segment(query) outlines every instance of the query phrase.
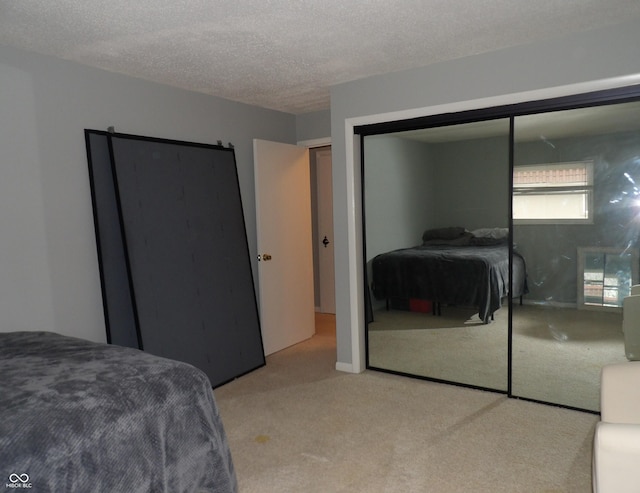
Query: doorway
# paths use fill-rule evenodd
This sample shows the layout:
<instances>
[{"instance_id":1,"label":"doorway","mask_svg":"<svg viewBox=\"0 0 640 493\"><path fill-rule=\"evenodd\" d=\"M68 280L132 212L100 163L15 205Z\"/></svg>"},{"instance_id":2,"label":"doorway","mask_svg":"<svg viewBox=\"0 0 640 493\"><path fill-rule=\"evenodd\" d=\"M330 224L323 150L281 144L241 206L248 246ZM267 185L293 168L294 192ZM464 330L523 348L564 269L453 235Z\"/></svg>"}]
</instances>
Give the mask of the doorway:
<instances>
[{"instance_id":1,"label":"doorway","mask_svg":"<svg viewBox=\"0 0 640 493\"><path fill-rule=\"evenodd\" d=\"M317 313L335 314L335 283L333 245L333 210L331 146L322 146L309 149L311 192L313 262L314 280L314 295L315 309Z\"/></svg>"},{"instance_id":2,"label":"doorway","mask_svg":"<svg viewBox=\"0 0 640 493\"><path fill-rule=\"evenodd\" d=\"M261 327L265 344L265 356L278 351L310 337L314 334L314 314L317 308L332 314L335 297L333 258L326 262L326 253L333 250L331 174L331 151L326 142L294 145L254 139L254 169L256 184L257 236ZM323 299L322 303L314 303L314 298ZM322 289L314 287L315 280ZM316 233L311 232L314 224ZM317 259L314 263L314 252Z\"/></svg>"}]
</instances>

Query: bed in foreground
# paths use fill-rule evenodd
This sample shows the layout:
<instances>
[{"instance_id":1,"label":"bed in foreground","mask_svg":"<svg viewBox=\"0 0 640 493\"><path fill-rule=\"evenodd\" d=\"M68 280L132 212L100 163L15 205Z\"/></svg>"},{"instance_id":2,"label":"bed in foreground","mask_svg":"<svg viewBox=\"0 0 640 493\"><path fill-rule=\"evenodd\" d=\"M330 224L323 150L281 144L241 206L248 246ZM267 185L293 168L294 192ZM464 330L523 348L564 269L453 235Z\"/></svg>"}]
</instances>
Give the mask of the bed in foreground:
<instances>
[{"instance_id":1,"label":"bed in foreground","mask_svg":"<svg viewBox=\"0 0 640 493\"><path fill-rule=\"evenodd\" d=\"M237 491L236 477L226 437L208 378L199 370L187 364L159 357L134 349L94 343L49 332L0 332L0 483L10 488L30 488L38 492L188 492L224 493Z\"/></svg>"}]
</instances>

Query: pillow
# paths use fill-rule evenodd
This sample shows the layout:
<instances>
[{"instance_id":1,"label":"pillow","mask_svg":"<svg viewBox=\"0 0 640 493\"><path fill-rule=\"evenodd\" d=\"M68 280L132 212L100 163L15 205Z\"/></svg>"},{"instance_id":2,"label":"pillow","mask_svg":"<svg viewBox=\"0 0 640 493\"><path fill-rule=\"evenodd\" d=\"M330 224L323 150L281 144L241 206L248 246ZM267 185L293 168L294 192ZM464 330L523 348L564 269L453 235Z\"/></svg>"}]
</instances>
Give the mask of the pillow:
<instances>
[{"instance_id":1,"label":"pillow","mask_svg":"<svg viewBox=\"0 0 640 493\"><path fill-rule=\"evenodd\" d=\"M508 242L509 228L481 228L473 231L470 233L473 235L471 244L478 246L491 246L504 244Z\"/></svg>"},{"instance_id":2,"label":"pillow","mask_svg":"<svg viewBox=\"0 0 640 493\"><path fill-rule=\"evenodd\" d=\"M470 240L470 244L476 246L493 246L502 245L507 243L507 238L499 238L499 239L488 237L472 237Z\"/></svg>"},{"instance_id":3,"label":"pillow","mask_svg":"<svg viewBox=\"0 0 640 493\"><path fill-rule=\"evenodd\" d=\"M508 238L509 232L509 228L481 228L475 230L471 232L474 237L479 238L504 239Z\"/></svg>"},{"instance_id":4,"label":"pillow","mask_svg":"<svg viewBox=\"0 0 640 493\"><path fill-rule=\"evenodd\" d=\"M467 246L472 244L473 240L478 240L472 236L471 233L468 232L460 236L453 239L445 239L439 238L423 241L422 246ZM490 241L496 241L495 239Z\"/></svg>"},{"instance_id":5,"label":"pillow","mask_svg":"<svg viewBox=\"0 0 640 493\"><path fill-rule=\"evenodd\" d=\"M446 228L441 228L425 230L422 236L423 243L432 240L454 240L464 236L467 231L464 227L448 227Z\"/></svg>"}]
</instances>

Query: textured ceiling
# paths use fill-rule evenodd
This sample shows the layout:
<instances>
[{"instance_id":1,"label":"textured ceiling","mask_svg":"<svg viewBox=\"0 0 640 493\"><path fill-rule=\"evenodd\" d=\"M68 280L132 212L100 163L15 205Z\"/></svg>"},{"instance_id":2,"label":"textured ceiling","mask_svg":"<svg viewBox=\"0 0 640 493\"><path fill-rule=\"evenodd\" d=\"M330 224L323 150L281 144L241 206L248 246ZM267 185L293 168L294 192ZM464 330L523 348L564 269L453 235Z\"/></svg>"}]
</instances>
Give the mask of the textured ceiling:
<instances>
[{"instance_id":1,"label":"textured ceiling","mask_svg":"<svg viewBox=\"0 0 640 493\"><path fill-rule=\"evenodd\" d=\"M107 70L267 108L298 114L329 108L329 86L365 77L434 63L593 29L640 18L640 0L279 0L67 0L0 0L0 43L73 61Z\"/></svg>"}]
</instances>

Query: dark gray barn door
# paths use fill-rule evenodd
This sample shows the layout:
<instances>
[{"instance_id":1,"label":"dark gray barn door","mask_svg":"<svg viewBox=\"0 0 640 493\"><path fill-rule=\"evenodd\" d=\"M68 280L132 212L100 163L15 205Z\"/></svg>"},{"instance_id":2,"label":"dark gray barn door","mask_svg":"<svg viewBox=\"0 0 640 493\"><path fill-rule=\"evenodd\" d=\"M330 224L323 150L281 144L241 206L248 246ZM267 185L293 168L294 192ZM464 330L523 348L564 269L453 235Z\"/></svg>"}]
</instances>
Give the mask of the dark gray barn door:
<instances>
[{"instance_id":1,"label":"dark gray barn door","mask_svg":"<svg viewBox=\"0 0 640 493\"><path fill-rule=\"evenodd\" d=\"M107 324L111 343L137 346L151 353L189 363L205 371L214 387L265 364L264 355L233 149L221 147L88 131L87 138Z\"/></svg>"}]
</instances>

